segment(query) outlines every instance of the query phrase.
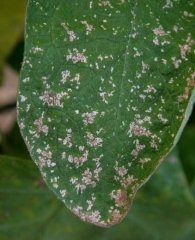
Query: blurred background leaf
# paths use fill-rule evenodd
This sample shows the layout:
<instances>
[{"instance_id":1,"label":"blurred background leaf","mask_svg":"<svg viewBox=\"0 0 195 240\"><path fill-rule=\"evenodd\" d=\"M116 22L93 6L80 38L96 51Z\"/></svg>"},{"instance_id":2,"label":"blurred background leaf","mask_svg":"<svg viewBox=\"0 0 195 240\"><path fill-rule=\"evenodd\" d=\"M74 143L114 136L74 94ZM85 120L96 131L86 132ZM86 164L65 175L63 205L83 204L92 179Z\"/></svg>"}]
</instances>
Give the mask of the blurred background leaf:
<instances>
[{"instance_id":1,"label":"blurred background leaf","mask_svg":"<svg viewBox=\"0 0 195 240\"><path fill-rule=\"evenodd\" d=\"M0 84L2 80L2 71L4 64L5 58L8 56L20 37L21 37L23 32L24 26L24 22L25 10L27 1L25 0L8 0L10 1L5 0L1 0L0 7Z\"/></svg>"},{"instance_id":2,"label":"blurred background leaf","mask_svg":"<svg viewBox=\"0 0 195 240\"><path fill-rule=\"evenodd\" d=\"M195 180L195 125L189 124L187 124L189 125L185 128L178 144L179 155L181 160L182 166L186 175L189 185L191 185Z\"/></svg>"},{"instance_id":3,"label":"blurred background leaf","mask_svg":"<svg viewBox=\"0 0 195 240\"><path fill-rule=\"evenodd\" d=\"M16 122L11 130L11 131L6 134L2 134L1 151L1 153L7 155L21 158L26 159L31 159L28 151L26 145L25 145L20 133L17 123Z\"/></svg>"},{"instance_id":4,"label":"blurred background leaf","mask_svg":"<svg viewBox=\"0 0 195 240\"><path fill-rule=\"evenodd\" d=\"M127 240L178 239L176 240L192 239L195 235L195 200L188 186L179 161L176 150L174 150L161 165L148 182L138 192L131 210L123 221L119 224L107 229L94 226L83 222L66 208L52 193L45 185L37 168L32 161L18 159L2 156L0 158L1 167L0 188L1 195L0 206L1 211L0 218L0 239L7 240L13 239L14 240L40 240L44 239L49 240L62 240L60 239L73 240L91 239L98 240L115 240L122 239Z\"/></svg>"}]
</instances>

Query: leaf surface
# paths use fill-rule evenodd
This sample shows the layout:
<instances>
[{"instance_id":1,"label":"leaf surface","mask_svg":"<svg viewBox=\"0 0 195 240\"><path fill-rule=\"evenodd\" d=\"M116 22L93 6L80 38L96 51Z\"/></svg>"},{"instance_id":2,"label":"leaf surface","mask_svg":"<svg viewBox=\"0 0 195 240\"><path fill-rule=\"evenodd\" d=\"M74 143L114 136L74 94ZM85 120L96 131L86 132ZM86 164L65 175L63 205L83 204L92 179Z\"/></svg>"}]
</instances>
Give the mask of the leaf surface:
<instances>
[{"instance_id":1,"label":"leaf surface","mask_svg":"<svg viewBox=\"0 0 195 240\"><path fill-rule=\"evenodd\" d=\"M23 136L34 161L38 166L47 184L60 199L76 214L83 220L100 226L107 227L120 222L126 214L132 202L137 189L147 180L177 141L190 114L195 96L194 88L195 82L195 33L193 29L195 18L195 6L192 1L177 1L173 3L165 0L158 2L109 0L111 1L92 1L60 0L56 1L30 0L28 6L27 15L25 55L20 80L18 99L18 121Z\"/></svg>"}]
</instances>

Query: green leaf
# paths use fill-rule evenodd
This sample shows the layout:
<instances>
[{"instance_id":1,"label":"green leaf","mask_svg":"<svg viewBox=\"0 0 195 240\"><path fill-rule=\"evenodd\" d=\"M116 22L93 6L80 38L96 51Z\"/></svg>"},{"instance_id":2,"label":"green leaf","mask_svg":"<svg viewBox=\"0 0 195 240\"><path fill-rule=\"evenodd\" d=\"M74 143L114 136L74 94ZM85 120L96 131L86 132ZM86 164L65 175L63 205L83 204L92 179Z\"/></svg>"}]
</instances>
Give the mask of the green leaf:
<instances>
[{"instance_id":1,"label":"green leaf","mask_svg":"<svg viewBox=\"0 0 195 240\"><path fill-rule=\"evenodd\" d=\"M25 12L26 4L26 0L22 0L18 1L12 0L7 1L5 0L1 0L0 7L0 59L0 71L2 71L2 69L5 59L11 51L14 46L19 38L23 31L24 23ZM0 84L1 82L1 74L0 76Z\"/></svg>"},{"instance_id":2,"label":"green leaf","mask_svg":"<svg viewBox=\"0 0 195 240\"><path fill-rule=\"evenodd\" d=\"M5 240L10 239L36 239L38 228L42 226L38 223L44 224L58 207L58 202L56 206L53 205L53 199L45 186L45 185L32 162L6 156L0 156L1 170L1 177L0 186L1 196L0 207L1 211L0 218L0 238Z\"/></svg>"},{"instance_id":3,"label":"green leaf","mask_svg":"<svg viewBox=\"0 0 195 240\"><path fill-rule=\"evenodd\" d=\"M63 0L55 1L31 0L28 5L27 14L25 54L20 80L18 99L18 122L23 136L33 159L39 168L43 177L50 188L69 208L83 220L104 227L110 226L121 221L126 214L132 202L137 189L147 180L178 140L188 118L190 114L195 97L194 87L195 83L195 33L193 29L195 18L195 6L192 1L178 1L173 3L165 0L158 2L109 0L111 1L91 1Z\"/></svg>"},{"instance_id":4,"label":"green leaf","mask_svg":"<svg viewBox=\"0 0 195 240\"><path fill-rule=\"evenodd\" d=\"M175 152L172 152L158 170L143 188L139 190L136 196L131 210L122 223L111 228L105 229L88 224L81 221L63 206L63 204L54 197L44 184L36 167L32 162L4 156L0 156L1 171L0 178L0 207L1 211L0 216L0 239L7 240L41 240L45 239L50 240L79 240L83 239L108 240L106 239L119 240L122 235L124 240L136 239L140 239L151 240L156 239L160 240L169 239L185 240L189 239L193 239L195 226L194 214L195 210L195 201L190 192Z\"/></svg>"},{"instance_id":5,"label":"green leaf","mask_svg":"<svg viewBox=\"0 0 195 240\"><path fill-rule=\"evenodd\" d=\"M19 72L20 71L23 57L24 49L24 41L22 40L17 43L17 44L14 48L12 52L7 59L8 64L12 66L11 67L15 70Z\"/></svg>"},{"instance_id":6,"label":"green leaf","mask_svg":"<svg viewBox=\"0 0 195 240\"><path fill-rule=\"evenodd\" d=\"M189 184L191 185L195 179L195 147L194 149L195 143L195 126L191 125L190 125L188 126L187 126L182 134L182 135L179 142L178 143L178 148L179 154L184 171Z\"/></svg>"},{"instance_id":7,"label":"green leaf","mask_svg":"<svg viewBox=\"0 0 195 240\"><path fill-rule=\"evenodd\" d=\"M29 153L24 142L22 138L17 124L15 123L13 127L10 132L6 134L2 134L2 139L1 146L3 154L11 156L16 157L23 159L30 159Z\"/></svg>"}]
</instances>

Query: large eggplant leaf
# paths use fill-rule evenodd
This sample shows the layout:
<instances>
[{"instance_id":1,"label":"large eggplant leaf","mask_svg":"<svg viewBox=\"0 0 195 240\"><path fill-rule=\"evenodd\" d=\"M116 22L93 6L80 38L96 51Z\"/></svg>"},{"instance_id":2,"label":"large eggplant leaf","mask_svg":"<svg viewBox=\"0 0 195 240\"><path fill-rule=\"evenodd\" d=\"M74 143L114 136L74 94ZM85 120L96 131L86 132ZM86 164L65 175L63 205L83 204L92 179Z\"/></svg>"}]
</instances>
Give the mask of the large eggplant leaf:
<instances>
[{"instance_id":1,"label":"large eggplant leaf","mask_svg":"<svg viewBox=\"0 0 195 240\"><path fill-rule=\"evenodd\" d=\"M28 4L27 13L25 39L25 55L20 80L18 96L18 123L33 160L39 168L43 177L50 188L66 205L70 209L83 220L100 226L107 227L120 222L126 214L132 203L136 191L151 175L176 143L190 114L195 95L194 89L195 81L195 33L194 29L195 15L195 5L193 0L186 1L182 0L175 1L119 0L101 1L53 0L30 0Z\"/></svg>"}]
</instances>

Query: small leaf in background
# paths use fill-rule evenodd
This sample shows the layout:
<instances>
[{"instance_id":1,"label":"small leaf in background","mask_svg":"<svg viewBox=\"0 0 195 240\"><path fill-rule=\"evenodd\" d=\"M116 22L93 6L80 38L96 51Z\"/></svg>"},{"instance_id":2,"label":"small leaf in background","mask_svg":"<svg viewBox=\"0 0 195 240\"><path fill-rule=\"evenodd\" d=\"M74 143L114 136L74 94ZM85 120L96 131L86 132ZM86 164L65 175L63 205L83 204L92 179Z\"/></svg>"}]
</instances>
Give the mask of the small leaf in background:
<instances>
[{"instance_id":1,"label":"small leaf in background","mask_svg":"<svg viewBox=\"0 0 195 240\"><path fill-rule=\"evenodd\" d=\"M178 151L180 158L181 164L183 168L185 175L186 173L186 178L190 187L191 191L195 198L195 148L194 150L195 142L195 104L192 113L190 117L187 125L182 134L180 139L178 143Z\"/></svg>"},{"instance_id":2,"label":"small leaf in background","mask_svg":"<svg viewBox=\"0 0 195 240\"><path fill-rule=\"evenodd\" d=\"M1 84L2 76L2 70L5 60L5 59L10 53L12 49L17 42L19 38L23 31L24 25L25 10L27 1L25 0L15 1L17 0L11 0L7 1L5 0L1 0L0 7L0 82Z\"/></svg>"},{"instance_id":3,"label":"small leaf in background","mask_svg":"<svg viewBox=\"0 0 195 240\"><path fill-rule=\"evenodd\" d=\"M8 64L14 69L18 72L20 71L23 58L24 48L24 43L23 39L19 41L18 42L15 46L12 51L9 55L6 61L7 61Z\"/></svg>"},{"instance_id":4,"label":"small leaf in background","mask_svg":"<svg viewBox=\"0 0 195 240\"><path fill-rule=\"evenodd\" d=\"M100 228L80 221L76 216L66 209L62 203L53 196L40 177L39 171L31 161L22 160L3 156L0 156L1 171L0 178L0 239L7 240L44 240L84 240L88 239L101 240L116 240L120 239L129 240L162 240L166 239L189 240L194 239L195 229L195 221L194 217L195 209L195 199L191 194L180 164L176 151L173 151L158 169L148 183L139 190L136 196L131 210L127 215L123 222L110 228L106 229Z\"/></svg>"},{"instance_id":5,"label":"small leaf in background","mask_svg":"<svg viewBox=\"0 0 195 240\"><path fill-rule=\"evenodd\" d=\"M180 139L178 143L178 148L179 154L184 171L189 184L192 185L193 182L195 182L195 125L189 124L185 129L182 134Z\"/></svg>"},{"instance_id":6,"label":"small leaf in background","mask_svg":"<svg viewBox=\"0 0 195 240\"><path fill-rule=\"evenodd\" d=\"M11 131L5 134L2 134L2 138L1 145L2 151L1 149L0 154L4 154L6 155L15 157L23 159L30 159L29 153L24 142L24 141L21 136L18 125L15 122L14 126L9 130Z\"/></svg>"},{"instance_id":7,"label":"small leaf in background","mask_svg":"<svg viewBox=\"0 0 195 240\"><path fill-rule=\"evenodd\" d=\"M129 1L113 0L107 1L47 0L32 1L28 3L25 38L25 54L21 73L18 96L18 122L24 139L34 161L39 168L44 179L53 192L76 214L83 220L100 226L107 227L120 222L128 211L137 190L150 176L177 142L190 114L195 97L194 87L195 83L195 33L194 29L195 15L195 7L193 0L185 1Z\"/></svg>"}]
</instances>

